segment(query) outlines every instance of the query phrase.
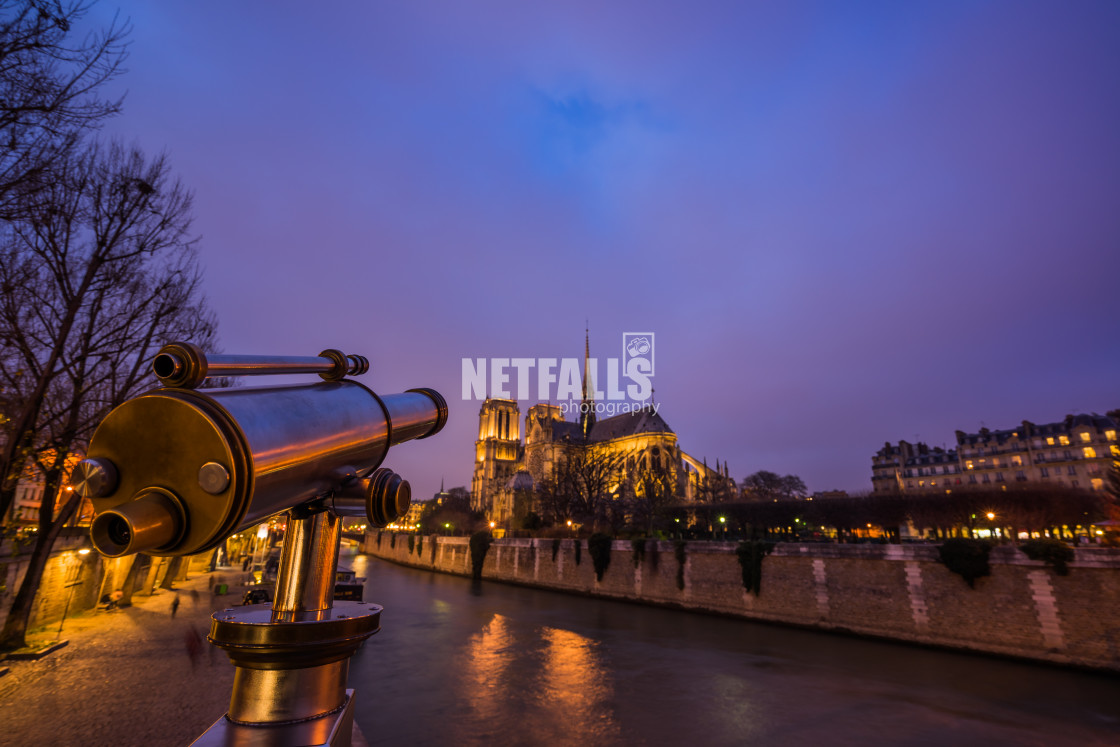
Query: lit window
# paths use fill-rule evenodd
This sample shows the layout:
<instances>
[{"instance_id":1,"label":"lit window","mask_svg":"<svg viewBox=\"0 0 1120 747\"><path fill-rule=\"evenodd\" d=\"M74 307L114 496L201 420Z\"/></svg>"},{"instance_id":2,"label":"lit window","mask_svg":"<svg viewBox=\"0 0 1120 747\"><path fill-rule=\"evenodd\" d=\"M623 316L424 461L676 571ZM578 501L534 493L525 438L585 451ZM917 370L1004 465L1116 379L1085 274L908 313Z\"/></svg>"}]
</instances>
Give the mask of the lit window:
<instances>
[{"instance_id":1,"label":"lit window","mask_svg":"<svg viewBox=\"0 0 1120 747\"><path fill-rule=\"evenodd\" d=\"M1064 446L1069 445L1070 442L1068 436L1064 435L1059 435L1059 443Z\"/></svg>"},{"instance_id":2,"label":"lit window","mask_svg":"<svg viewBox=\"0 0 1120 747\"><path fill-rule=\"evenodd\" d=\"M1117 440L1117 434L1115 430L1105 430L1105 436L1107 440L1112 441Z\"/></svg>"},{"instance_id":3,"label":"lit window","mask_svg":"<svg viewBox=\"0 0 1120 747\"><path fill-rule=\"evenodd\" d=\"M970 470L974 469L974 465L972 461L967 459L966 464L966 469Z\"/></svg>"},{"instance_id":4,"label":"lit window","mask_svg":"<svg viewBox=\"0 0 1120 747\"><path fill-rule=\"evenodd\" d=\"M1099 478L1095 478L1091 480L1092 489L1095 491L1103 489L1103 480Z\"/></svg>"},{"instance_id":5,"label":"lit window","mask_svg":"<svg viewBox=\"0 0 1120 747\"><path fill-rule=\"evenodd\" d=\"M1084 457L1087 459L1091 459L1096 458L1097 455L1095 449L1092 447L1084 447L1083 450Z\"/></svg>"},{"instance_id":6,"label":"lit window","mask_svg":"<svg viewBox=\"0 0 1120 747\"><path fill-rule=\"evenodd\" d=\"M1116 456L1120 456L1120 446L1115 445L1111 445L1110 448L1112 455Z\"/></svg>"},{"instance_id":7,"label":"lit window","mask_svg":"<svg viewBox=\"0 0 1120 747\"><path fill-rule=\"evenodd\" d=\"M1046 442L1049 445L1055 445L1055 439L1052 437L1047 437Z\"/></svg>"},{"instance_id":8,"label":"lit window","mask_svg":"<svg viewBox=\"0 0 1120 747\"><path fill-rule=\"evenodd\" d=\"M1086 432L1081 432L1080 437L1082 442L1091 442L1091 437L1090 433Z\"/></svg>"},{"instance_id":9,"label":"lit window","mask_svg":"<svg viewBox=\"0 0 1120 747\"><path fill-rule=\"evenodd\" d=\"M1012 457L1012 465L1017 467L1022 466L1022 457L1017 455Z\"/></svg>"}]
</instances>

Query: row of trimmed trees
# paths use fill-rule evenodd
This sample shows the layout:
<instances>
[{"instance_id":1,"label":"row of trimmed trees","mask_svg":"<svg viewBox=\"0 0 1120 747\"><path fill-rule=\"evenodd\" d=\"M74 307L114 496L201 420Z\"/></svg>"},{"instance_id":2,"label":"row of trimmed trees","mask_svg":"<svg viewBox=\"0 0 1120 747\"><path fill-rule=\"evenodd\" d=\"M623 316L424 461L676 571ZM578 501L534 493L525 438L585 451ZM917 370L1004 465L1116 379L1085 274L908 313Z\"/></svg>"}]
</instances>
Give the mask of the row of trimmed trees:
<instances>
[{"instance_id":1,"label":"row of trimmed trees","mask_svg":"<svg viewBox=\"0 0 1120 747\"><path fill-rule=\"evenodd\" d=\"M1116 496L1120 491L1102 492L1033 484L1017 486L1009 490L961 490L939 495L888 494L807 500L804 484L797 476L760 472L748 477L738 491L730 481L713 478L699 483L696 502L684 503L678 483L670 470L645 466L623 475L615 459L588 449L574 452L558 464L550 479L537 483L534 500L542 524L563 527L569 519L585 530L652 535L657 531L680 532L685 526L702 533L720 529L723 535L791 540L828 534L842 540L867 535L869 528L897 541L901 527L908 525L923 537L968 536L978 529L999 529L999 535L1015 538L1022 532L1065 536L1078 527L1085 531L1094 523L1120 517Z\"/></svg>"},{"instance_id":2,"label":"row of trimmed trees","mask_svg":"<svg viewBox=\"0 0 1120 747\"><path fill-rule=\"evenodd\" d=\"M1066 536L1077 527L1086 530L1094 523L1118 517L1117 501L1110 493L1084 491L1068 488L1029 485L1013 490L964 490L942 495L913 495L889 494L817 500L739 501L724 504L683 506L677 510L702 526L716 526L722 516L729 531L741 536L792 540L814 536L818 532L835 533L838 539L855 538L870 528L897 540L900 526L910 524L920 535L936 538L971 535L977 529L999 529L1001 535L1014 538L1021 532Z\"/></svg>"},{"instance_id":3,"label":"row of trimmed trees","mask_svg":"<svg viewBox=\"0 0 1120 747\"><path fill-rule=\"evenodd\" d=\"M45 484L27 574L16 592L0 637L0 649L21 647L40 578L58 534L79 509L80 497L64 488L70 463L84 453L93 430L110 409L153 384L146 366L159 345L185 338L212 349L217 326L201 295L195 240L191 234L192 196L173 175L166 157L148 157L138 148L97 140L99 126L121 111L121 101L102 93L123 71L129 28L116 23L86 36L78 35L89 9L87 2L0 1L0 436L0 518L8 516L21 480L33 476Z\"/></svg>"}]
</instances>

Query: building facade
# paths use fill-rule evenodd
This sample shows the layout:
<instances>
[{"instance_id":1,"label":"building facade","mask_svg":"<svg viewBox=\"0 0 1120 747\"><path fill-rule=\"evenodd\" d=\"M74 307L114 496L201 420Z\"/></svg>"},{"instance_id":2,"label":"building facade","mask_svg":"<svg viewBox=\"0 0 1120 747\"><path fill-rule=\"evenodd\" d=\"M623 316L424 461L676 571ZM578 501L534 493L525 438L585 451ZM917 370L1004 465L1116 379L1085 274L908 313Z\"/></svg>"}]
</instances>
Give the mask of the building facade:
<instances>
[{"instance_id":1,"label":"building facade","mask_svg":"<svg viewBox=\"0 0 1120 747\"><path fill-rule=\"evenodd\" d=\"M626 491L640 496L654 474L660 491L668 482L677 500L696 501L717 486L722 494L736 489L726 464L713 469L683 452L673 431L659 414L660 408L648 405L598 421L590 366L589 340L585 339L585 360L578 422L565 421L561 407L541 402L530 407L524 419L523 441L519 405L515 400L487 398L480 409L471 492L471 509L485 513L488 520L504 527L516 528L517 522L540 508L536 504L537 488L555 478L557 470L574 459L597 464L606 477L606 493L616 499Z\"/></svg>"},{"instance_id":2,"label":"building facade","mask_svg":"<svg viewBox=\"0 0 1120 747\"><path fill-rule=\"evenodd\" d=\"M40 509L46 489L46 482L42 470L32 463L28 463L25 468L17 485L13 499L6 515L2 519L3 524L13 526L34 526L38 525ZM73 488L69 485L68 477L72 469L81 459L83 455L73 455L67 458L64 469L63 484L55 497L53 509L56 514L72 496ZM92 502L83 498L70 522L72 524L88 524L93 518Z\"/></svg>"},{"instance_id":3,"label":"building facade","mask_svg":"<svg viewBox=\"0 0 1120 747\"><path fill-rule=\"evenodd\" d=\"M1016 428L995 431L984 428L974 434L956 430L956 449L930 448L926 444L901 441L896 445L888 442L872 458L873 493L944 493L960 488L1006 488L1010 484L1033 483L1094 490L1104 490L1108 472L1114 461L1120 461L1120 411L1112 411L1107 415L1069 415L1063 421L1040 425L1025 420Z\"/></svg>"},{"instance_id":4,"label":"building facade","mask_svg":"<svg viewBox=\"0 0 1120 747\"><path fill-rule=\"evenodd\" d=\"M654 408L646 407L600 420L582 417L580 422L565 421L559 406L541 403L531 406L524 419L524 441L521 437L519 405L513 400L486 399L480 409L478 439L475 444L475 463L471 494L473 509L484 512L489 520L504 526L536 509L533 503L536 486L552 478L558 466L576 450L585 450L616 465L609 490L614 496L629 482L632 489L642 471L653 470L670 475L680 500L687 502L698 500L703 482L720 480L732 483L726 463L717 469L690 456L680 448L676 434Z\"/></svg>"}]
</instances>

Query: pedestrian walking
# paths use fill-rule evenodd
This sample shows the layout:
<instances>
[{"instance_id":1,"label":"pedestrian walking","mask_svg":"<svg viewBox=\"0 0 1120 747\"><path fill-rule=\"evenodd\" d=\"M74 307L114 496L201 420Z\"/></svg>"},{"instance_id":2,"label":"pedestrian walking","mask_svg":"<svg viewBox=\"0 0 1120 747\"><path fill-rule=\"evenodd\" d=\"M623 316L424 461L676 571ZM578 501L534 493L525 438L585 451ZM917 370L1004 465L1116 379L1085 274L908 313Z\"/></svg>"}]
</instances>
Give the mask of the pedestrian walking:
<instances>
[{"instance_id":1,"label":"pedestrian walking","mask_svg":"<svg viewBox=\"0 0 1120 747\"><path fill-rule=\"evenodd\" d=\"M199 593L197 589L191 589L190 594L193 608L196 610L199 604L200 597Z\"/></svg>"},{"instance_id":2,"label":"pedestrian walking","mask_svg":"<svg viewBox=\"0 0 1120 747\"><path fill-rule=\"evenodd\" d=\"M195 668L198 660L201 653L202 641L200 636L193 626L188 626L185 632L184 637L185 648L191 664L192 672Z\"/></svg>"},{"instance_id":3,"label":"pedestrian walking","mask_svg":"<svg viewBox=\"0 0 1120 747\"><path fill-rule=\"evenodd\" d=\"M170 613L172 618L174 618L177 612L181 602L180 598L177 593L172 601Z\"/></svg>"}]
</instances>

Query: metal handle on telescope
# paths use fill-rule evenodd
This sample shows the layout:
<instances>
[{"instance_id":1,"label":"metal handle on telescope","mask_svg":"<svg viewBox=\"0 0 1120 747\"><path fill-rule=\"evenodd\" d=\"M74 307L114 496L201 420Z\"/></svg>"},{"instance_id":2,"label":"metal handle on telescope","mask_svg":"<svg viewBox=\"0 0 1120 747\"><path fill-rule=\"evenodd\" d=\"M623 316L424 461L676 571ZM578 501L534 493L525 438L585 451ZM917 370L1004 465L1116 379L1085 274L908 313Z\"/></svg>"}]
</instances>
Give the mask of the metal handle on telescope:
<instances>
[{"instance_id":1,"label":"metal handle on telescope","mask_svg":"<svg viewBox=\"0 0 1120 747\"><path fill-rule=\"evenodd\" d=\"M206 354L197 346L190 343L177 342L166 345L157 354L152 363L153 372L164 386L190 389L197 388L207 377L313 373L328 381L340 380L348 375L355 376L363 374L369 369L368 359L358 355L347 355L340 350L328 349L321 352L318 357L300 357Z\"/></svg>"}]
</instances>

